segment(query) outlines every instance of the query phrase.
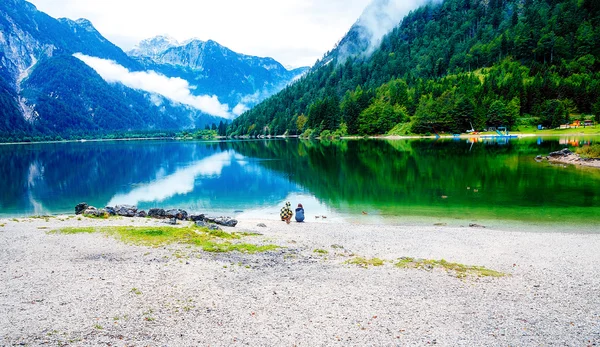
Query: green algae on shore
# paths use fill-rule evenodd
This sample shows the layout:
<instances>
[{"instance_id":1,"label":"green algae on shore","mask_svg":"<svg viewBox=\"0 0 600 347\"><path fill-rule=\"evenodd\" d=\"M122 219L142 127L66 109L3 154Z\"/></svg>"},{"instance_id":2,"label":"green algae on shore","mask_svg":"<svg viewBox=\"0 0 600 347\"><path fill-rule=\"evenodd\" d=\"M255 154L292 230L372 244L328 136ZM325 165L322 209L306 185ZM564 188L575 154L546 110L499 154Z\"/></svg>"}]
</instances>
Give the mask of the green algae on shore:
<instances>
[{"instance_id":1,"label":"green algae on shore","mask_svg":"<svg viewBox=\"0 0 600 347\"><path fill-rule=\"evenodd\" d=\"M375 267L384 265L384 260L378 258L374 258L370 259L362 257L356 257L346 261L346 264L349 264L356 265L363 268L367 268L370 266L375 266Z\"/></svg>"},{"instance_id":2,"label":"green algae on shore","mask_svg":"<svg viewBox=\"0 0 600 347\"><path fill-rule=\"evenodd\" d=\"M504 277L506 274L479 266L472 266L456 263L447 262L446 260L417 259L408 257L403 257L394 265L399 268L410 268L431 270L437 267L442 268L449 272L454 271L458 278L463 278L469 275L480 277Z\"/></svg>"},{"instance_id":3,"label":"green algae on shore","mask_svg":"<svg viewBox=\"0 0 600 347\"><path fill-rule=\"evenodd\" d=\"M114 237L128 244L156 247L177 243L194 245L200 247L207 252L216 252L220 253L236 251L250 254L266 252L280 248L279 246L273 245L260 245L244 243L235 243L228 241L219 241L222 240L238 240L243 237L236 233L229 233L218 230L211 230L194 226L182 227L152 226L135 227L125 226L112 226L110 227L90 227L62 228L50 231L53 233L68 234L91 233L103 233Z\"/></svg>"},{"instance_id":4,"label":"green algae on shore","mask_svg":"<svg viewBox=\"0 0 600 347\"><path fill-rule=\"evenodd\" d=\"M576 153L580 155L581 158L588 159L600 159L600 144L593 144L595 145L582 146L584 147L577 148Z\"/></svg>"},{"instance_id":5,"label":"green algae on shore","mask_svg":"<svg viewBox=\"0 0 600 347\"><path fill-rule=\"evenodd\" d=\"M393 265L398 268L411 269L433 270L435 268L442 268L449 272L454 272L457 278L464 278L468 276L485 277L504 277L506 274L480 266L473 266L449 262L445 260L418 259L407 257L402 257ZM363 268L382 266L387 262L392 263L393 262L376 258L366 258L358 256L344 262L347 264L356 265Z\"/></svg>"}]
</instances>

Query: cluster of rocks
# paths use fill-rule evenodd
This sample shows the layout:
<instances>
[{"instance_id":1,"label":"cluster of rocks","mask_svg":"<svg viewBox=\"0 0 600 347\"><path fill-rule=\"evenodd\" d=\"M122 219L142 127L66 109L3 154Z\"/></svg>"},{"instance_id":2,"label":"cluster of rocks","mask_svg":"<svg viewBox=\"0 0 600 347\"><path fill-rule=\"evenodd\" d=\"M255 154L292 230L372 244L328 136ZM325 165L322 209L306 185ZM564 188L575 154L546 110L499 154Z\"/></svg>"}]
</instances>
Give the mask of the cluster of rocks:
<instances>
[{"instance_id":1,"label":"cluster of rocks","mask_svg":"<svg viewBox=\"0 0 600 347\"><path fill-rule=\"evenodd\" d=\"M552 152L548 154L548 157L564 157L573 154L568 148L565 148L559 151Z\"/></svg>"},{"instance_id":2,"label":"cluster of rocks","mask_svg":"<svg viewBox=\"0 0 600 347\"><path fill-rule=\"evenodd\" d=\"M568 164L585 166L590 167L595 167L600 168L600 159L596 158L583 158L578 154L571 151L567 148L558 151L552 152L545 156L538 155L535 159L538 162L548 161L552 163L558 163L564 167Z\"/></svg>"},{"instance_id":3,"label":"cluster of rocks","mask_svg":"<svg viewBox=\"0 0 600 347\"><path fill-rule=\"evenodd\" d=\"M539 155L535 157L536 161L540 161L567 157L573 154L575 154L567 148L562 149L562 150L549 153L546 157Z\"/></svg>"},{"instance_id":4,"label":"cluster of rocks","mask_svg":"<svg viewBox=\"0 0 600 347\"><path fill-rule=\"evenodd\" d=\"M238 221L229 217L208 217L203 214L195 215L189 215L187 211L180 209L171 209L167 210L159 208L155 208L151 209L147 212L143 210L138 210L137 206L125 205L118 205L114 207L108 206L104 208L98 209L85 203L80 203L75 206L75 211L76 215L84 215L98 217L112 216L133 217L147 217L159 219L169 219L174 223L178 220L184 220L196 222L198 225L207 226L202 223L210 223L230 227L235 227Z\"/></svg>"}]
</instances>

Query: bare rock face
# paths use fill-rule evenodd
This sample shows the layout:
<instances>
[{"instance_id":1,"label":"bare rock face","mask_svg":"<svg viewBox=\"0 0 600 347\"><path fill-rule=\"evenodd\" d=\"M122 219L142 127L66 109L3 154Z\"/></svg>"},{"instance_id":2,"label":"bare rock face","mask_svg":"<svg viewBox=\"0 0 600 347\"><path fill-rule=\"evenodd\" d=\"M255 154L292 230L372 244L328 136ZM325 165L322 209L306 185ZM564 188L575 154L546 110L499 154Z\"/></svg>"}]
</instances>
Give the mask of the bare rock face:
<instances>
[{"instance_id":1,"label":"bare rock face","mask_svg":"<svg viewBox=\"0 0 600 347\"><path fill-rule=\"evenodd\" d=\"M188 215L187 211L180 209L170 209L172 210L167 210L165 213L167 218L175 218L181 220L186 220L188 219Z\"/></svg>"},{"instance_id":2,"label":"bare rock face","mask_svg":"<svg viewBox=\"0 0 600 347\"><path fill-rule=\"evenodd\" d=\"M104 217L109 214L108 213L106 209L98 209L92 206L89 206L83 213L83 215L87 216L98 217Z\"/></svg>"},{"instance_id":3,"label":"bare rock face","mask_svg":"<svg viewBox=\"0 0 600 347\"><path fill-rule=\"evenodd\" d=\"M209 222L224 226L230 227L234 227L238 224L238 220L228 217L205 217L205 220Z\"/></svg>"},{"instance_id":4,"label":"bare rock face","mask_svg":"<svg viewBox=\"0 0 600 347\"><path fill-rule=\"evenodd\" d=\"M201 215L191 215L189 216L189 220L196 222L199 221L203 221L205 219L205 215L203 214L199 214Z\"/></svg>"},{"instance_id":5,"label":"bare rock face","mask_svg":"<svg viewBox=\"0 0 600 347\"><path fill-rule=\"evenodd\" d=\"M158 208L153 208L149 210L148 215L150 217L160 219L166 218L166 213L164 209Z\"/></svg>"},{"instance_id":6,"label":"bare rock face","mask_svg":"<svg viewBox=\"0 0 600 347\"><path fill-rule=\"evenodd\" d=\"M208 223L204 221L197 221L196 224L199 227L205 227L209 229L209 230L222 231L222 229L217 225L212 223Z\"/></svg>"},{"instance_id":7,"label":"bare rock face","mask_svg":"<svg viewBox=\"0 0 600 347\"><path fill-rule=\"evenodd\" d=\"M82 214L85 215L95 215L99 212L98 211L95 207L91 206L90 206L85 209Z\"/></svg>"},{"instance_id":8,"label":"bare rock face","mask_svg":"<svg viewBox=\"0 0 600 347\"><path fill-rule=\"evenodd\" d=\"M552 152L547 156L550 157L564 157L573 154L568 148L566 148L559 151Z\"/></svg>"},{"instance_id":9,"label":"bare rock face","mask_svg":"<svg viewBox=\"0 0 600 347\"><path fill-rule=\"evenodd\" d=\"M135 217L138 210L136 206L126 205L118 205L115 207L115 211L117 215L127 217Z\"/></svg>"},{"instance_id":10,"label":"bare rock face","mask_svg":"<svg viewBox=\"0 0 600 347\"><path fill-rule=\"evenodd\" d=\"M88 204L83 202L84 203L80 203L75 206L75 214L78 215L82 214L85 210L89 207Z\"/></svg>"}]
</instances>

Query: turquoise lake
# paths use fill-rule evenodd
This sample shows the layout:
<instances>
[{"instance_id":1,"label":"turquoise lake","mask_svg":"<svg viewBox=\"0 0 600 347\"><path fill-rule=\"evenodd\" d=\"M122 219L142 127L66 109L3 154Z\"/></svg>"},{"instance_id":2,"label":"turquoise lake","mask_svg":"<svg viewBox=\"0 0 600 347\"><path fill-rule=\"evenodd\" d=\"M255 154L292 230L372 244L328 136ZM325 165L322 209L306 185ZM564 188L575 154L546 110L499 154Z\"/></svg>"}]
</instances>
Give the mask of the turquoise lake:
<instances>
[{"instance_id":1,"label":"turquoise lake","mask_svg":"<svg viewBox=\"0 0 600 347\"><path fill-rule=\"evenodd\" d=\"M309 221L326 216L328 222L341 220L360 223L406 221L423 218L444 221L510 220L531 223L582 223L588 225L600 225L600 169L537 163L534 158L562 148L580 146L597 140L593 137L531 138L505 140L458 139L354 140L319 142L291 139L209 142L145 141L83 142L0 146L0 177L3 183L0 201L0 217L7 217L74 213L74 206L81 201L99 207L130 204L146 210L153 207L185 209L190 212L246 218L277 219L280 207L287 201L303 204Z\"/></svg>"}]
</instances>

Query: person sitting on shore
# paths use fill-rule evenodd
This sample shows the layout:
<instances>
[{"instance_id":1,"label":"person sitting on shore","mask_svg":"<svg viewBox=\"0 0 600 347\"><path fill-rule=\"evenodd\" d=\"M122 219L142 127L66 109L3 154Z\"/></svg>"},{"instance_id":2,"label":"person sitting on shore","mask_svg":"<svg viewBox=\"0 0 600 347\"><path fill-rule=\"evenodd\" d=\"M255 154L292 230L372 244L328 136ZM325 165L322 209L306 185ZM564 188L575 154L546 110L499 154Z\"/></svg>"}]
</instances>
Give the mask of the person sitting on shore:
<instances>
[{"instance_id":1,"label":"person sitting on shore","mask_svg":"<svg viewBox=\"0 0 600 347\"><path fill-rule=\"evenodd\" d=\"M281 209L280 216L282 221L286 221L287 224L289 224L292 216L293 216L293 213L290 207L291 205L291 203L290 202L286 202L284 207Z\"/></svg>"},{"instance_id":2,"label":"person sitting on shore","mask_svg":"<svg viewBox=\"0 0 600 347\"><path fill-rule=\"evenodd\" d=\"M305 218L304 211L302 204L298 204L298 206L295 211L295 218L297 222L303 222Z\"/></svg>"}]
</instances>

